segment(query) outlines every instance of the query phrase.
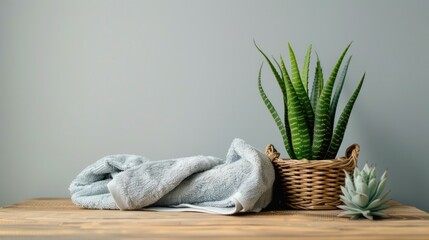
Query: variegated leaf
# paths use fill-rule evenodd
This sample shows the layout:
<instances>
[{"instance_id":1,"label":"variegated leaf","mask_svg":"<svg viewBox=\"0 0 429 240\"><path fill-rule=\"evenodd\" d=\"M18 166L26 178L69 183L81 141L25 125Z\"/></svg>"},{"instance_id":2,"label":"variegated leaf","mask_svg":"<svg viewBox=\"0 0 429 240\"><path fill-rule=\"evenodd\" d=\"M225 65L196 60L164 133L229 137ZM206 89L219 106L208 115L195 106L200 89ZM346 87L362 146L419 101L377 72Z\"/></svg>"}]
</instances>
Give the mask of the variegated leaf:
<instances>
[{"instance_id":1,"label":"variegated leaf","mask_svg":"<svg viewBox=\"0 0 429 240\"><path fill-rule=\"evenodd\" d=\"M291 158L295 158L295 155L292 147L289 143L289 140L286 131L285 127L272 103L271 102L266 95L263 89L261 82L261 76L262 64L261 67L259 71L258 80L258 86L260 94L261 97L272 116L281 134L286 150Z\"/></svg>"},{"instance_id":2,"label":"variegated leaf","mask_svg":"<svg viewBox=\"0 0 429 240\"><path fill-rule=\"evenodd\" d=\"M292 78L291 81L294 89L298 97L300 105L302 106L304 119L305 120L310 134L310 139L308 140L312 143L313 132L314 126L314 114L309 97L301 79L300 72L299 74L299 69L294 52L290 44L288 44L289 51L290 57L291 69L292 73L291 74Z\"/></svg>"},{"instance_id":3,"label":"variegated leaf","mask_svg":"<svg viewBox=\"0 0 429 240\"><path fill-rule=\"evenodd\" d=\"M347 126L348 121L354 105L356 100L358 96L363 83L364 82L365 74L364 74L358 86L349 100L344 109L339 119L332 138L331 142L330 142L328 151L326 155L326 158L330 159L334 158L337 154L343 139Z\"/></svg>"},{"instance_id":4,"label":"variegated leaf","mask_svg":"<svg viewBox=\"0 0 429 240\"><path fill-rule=\"evenodd\" d=\"M331 140L332 132L331 122L330 115L330 103L333 89L338 71L342 62L342 61L350 46L349 44L340 57L335 66L326 84L323 88L323 90L318 102L315 117L314 137L312 149L313 159L323 159L325 156L329 147L329 144Z\"/></svg>"},{"instance_id":5,"label":"variegated leaf","mask_svg":"<svg viewBox=\"0 0 429 240\"><path fill-rule=\"evenodd\" d=\"M297 159L309 159L311 156L311 150L310 133L306 122L305 115L305 111L302 106L300 102L299 98L297 94L287 73L283 59L280 56L280 63L284 77L286 87L288 103L288 117L291 134L293 148Z\"/></svg>"}]
</instances>

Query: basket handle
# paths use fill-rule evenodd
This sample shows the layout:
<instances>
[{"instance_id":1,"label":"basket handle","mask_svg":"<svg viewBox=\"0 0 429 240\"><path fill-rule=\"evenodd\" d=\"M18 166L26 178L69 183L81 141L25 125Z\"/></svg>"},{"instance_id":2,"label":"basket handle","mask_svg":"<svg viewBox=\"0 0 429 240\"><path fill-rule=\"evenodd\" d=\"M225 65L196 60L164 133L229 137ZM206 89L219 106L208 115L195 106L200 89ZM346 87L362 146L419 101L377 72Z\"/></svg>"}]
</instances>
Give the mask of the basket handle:
<instances>
[{"instance_id":1,"label":"basket handle","mask_svg":"<svg viewBox=\"0 0 429 240\"><path fill-rule=\"evenodd\" d=\"M274 146L275 145L269 144L268 144L265 149L265 153L271 161L273 161L278 158L279 158L280 154L281 153L278 153Z\"/></svg>"},{"instance_id":2,"label":"basket handle","mask_svg":"<svg viewBox=\"0 0 429 240\"><path fill-rule=\"evenodd\" d=\"M346 149L345 157L348 159L352 159L355 163L356 166L360 150L360 146L358 144L354 144L350 146Z\"/></svg>"}]
</instances>

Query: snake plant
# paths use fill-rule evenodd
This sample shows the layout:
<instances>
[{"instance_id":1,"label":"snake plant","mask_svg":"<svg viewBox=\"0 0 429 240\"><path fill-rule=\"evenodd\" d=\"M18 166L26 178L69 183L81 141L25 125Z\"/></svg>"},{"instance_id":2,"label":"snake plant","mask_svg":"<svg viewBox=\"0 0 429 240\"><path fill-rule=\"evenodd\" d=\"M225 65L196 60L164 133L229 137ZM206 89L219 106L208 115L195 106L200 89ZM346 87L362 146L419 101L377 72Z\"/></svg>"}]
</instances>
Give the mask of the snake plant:
<instances>
[{"instance_id":1,"label":"snake plant","mask_svg":"<svg viewBox=\"0 0 429 240\"><path fill-rule=\"evenodd\" d=\"M334 92L334 87L340 67L347 52L351 45L350 43L342 53L326 82L324 80L323 73L319 58L317 57L314 80L312 85L311 94L308 87L309 71L312 48L312 44L308 47L301 73L294 52L290 44L288 44L290 63L290 75L281 56L278 60L274 58L272 62L267 56L255 43L255 45L267 62L279 86L283 96L284 113L283 121L264 91L261 82L261 73L263 64L259 70L258 81L259 92L262 99L272 116L282 136L285 148L291 159L331 159L335 158L342 142L349 118L356 100L358 96L365 77L365 73L356 89L348 101L335 126L334 123L338 101L341 94L351 58L350 56L344 66Z\"/></svg>"}]
</instances>

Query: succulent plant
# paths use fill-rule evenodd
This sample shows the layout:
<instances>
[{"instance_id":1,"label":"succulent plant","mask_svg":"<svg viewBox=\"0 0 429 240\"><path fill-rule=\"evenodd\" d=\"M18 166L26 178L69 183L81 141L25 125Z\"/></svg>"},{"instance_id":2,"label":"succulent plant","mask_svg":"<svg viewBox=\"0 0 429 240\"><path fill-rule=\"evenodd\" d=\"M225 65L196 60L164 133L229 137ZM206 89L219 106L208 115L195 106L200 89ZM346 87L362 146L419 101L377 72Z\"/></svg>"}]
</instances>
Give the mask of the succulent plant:
<instances>
[{"instance_id":1,"label":"succulent plant","mask_svg":"<svg viewBox=\"0 0 429 240\"><path fill-rule=\"evenodd\" d=\"M346 171L345 187L341 186L342 195L340 197L344 204L337 207L346 210L338 215L340 217L349 217L352 219L356 219L364 217L371 220L375 217L387 218L389 216L381 210L389 208L390 206L386 204L389 199L386 198L389 192L383 192L387 179L385 170L379 181L377 181L376 174L376 168L373 166L369 167L366 163L361 172L356 167L353 174L353 179Z\"/></svg>"},{"instance_id":2,"label":"succulent plant","mask_svg":"<svg viewBox=\"0 0 429 240\"><path fill-rule=\"evenodd\" d=\"M277 61L276 59L272 62L260 48L255 44L256 47L260 52L268 63L282 92L284 109L284 123L280 118L278 113L262 88L261 79L262 64L259 71L258 84L260 94L266 106L270 112L282 136L285 148L291 159L331 159L335 158L342 142L347 125L352 109L360 91L365 75L365 73L360 82L348 102L339 118L334 130L334 123L337 105L343 87L351 57L349 58L344 67L334 92L334 87L341 64L350 46L350 43L342 54L334 67L328 80L324 84L322 69L318 56L317 61L314 80L310 96L309 97L308 78L312 46L309 46L305 57L302 71L300 73L294 52L289 43L289 49L291 68L291 75L289 75L282 57Z\"/></svg>"}]
</instances>

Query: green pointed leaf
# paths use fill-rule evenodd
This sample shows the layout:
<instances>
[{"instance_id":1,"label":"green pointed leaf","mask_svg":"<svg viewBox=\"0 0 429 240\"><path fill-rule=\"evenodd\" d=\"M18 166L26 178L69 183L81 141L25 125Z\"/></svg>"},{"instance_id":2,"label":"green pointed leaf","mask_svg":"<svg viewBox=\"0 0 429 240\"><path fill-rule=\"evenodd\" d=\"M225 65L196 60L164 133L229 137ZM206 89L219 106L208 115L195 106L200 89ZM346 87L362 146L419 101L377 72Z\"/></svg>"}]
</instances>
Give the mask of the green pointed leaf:
<instances>
[{"instance_id":1,"label":"green pointed leaf","mask_svg":"<svg viewBox=\"0 0 429 240\"><path fill-rule=\"evenodd\" d=\"M379 207L383 204L383 201L381 199L377 199L373 201L365 208L368 209L373 209Z\"/></svg>"},{"instance_id":2,"label":"green pointed leaf","mask_svg":"<svg viewBox=\"0 0 429 240\"><path fill-rule=\"evenodd\" d=\"M374 212L378 212L382 210L384 210L391 207L390 205L384 204L378 207L373 209Z\"/></svg>"},{"instance_id":3,"label":"green pointed leaf","mask_svg":"<svg viewBox=\"0 0 429 240\"><path fill-rule=\"evenodd\" d=\"M324 80L323 73L320 61L319 62L320 67L319 65L320 70L318 78L322 80L319 80L319 94L318 92L319 98L322 93L324 86ZM318 59L319 61L319 57L317 57ZM316 110L315 108L314 112Z\"/></svg>"},{"instance_id":4,"label":"green pointed leaf","mask_svg":"<svg viewBox=\"0 0 429 240\"><path fill-rule=\"evenodd\" d=\"M353 179L356 179L360 174L360 170L357 168L355 168L354 171L353 175Z\"/></svg>"},{"instance_id":5,"label":"green pointed leaf","mask_svg":"<svg viewBox=\"0 0 429 240\"><path fill-rule=\"evenodd\" d=\"M287 100L287 96L284 96L284 123L288 140L289 145L292 146L290 127L289 123L288 114ZM278 62L274 57L273 59L278 67L281 74L280 75L283 81L285 81L284 78L285 74L289 79L289 76L286 70L284 68L284 71ZM288 155L291 158L295 158L295 154L293 153L292 153ZM283 72L286 71L286 74Z\"/></svg>"},{"instance_id":6,"label":"green pointed leaf","mask_svg":"<svg viewBox=\"0 0 429 240\"><path fill-rule=\"evenodd\" d=\"M312 90L310 100L311 100L311 104L313 109L316 110L318 101L323 88L323 74L319 59L318 57L315 71L315 75Z\"/></svg>"},{"instance_id":7,"label":"green pointed leaf","mask_svg":"<svg viewBox=\"0 0 429 240\"><path fill-rule=\"evenodd\" d=\"M342 62L342 61L350 46L349 44L340 57L335 66L326 84L323 88L323 90L318 102L315 117L314 137L312 149L313 155L313 159L323 159L325 156L328 150L332 135L332 131L330 115L330 103L333 89L338 71Z\"/></svg>"},{"instance_id":8,"label":"green pointed leaf","mask_svg":"<svg viewBox=\"0 0 429 240\"><path fill-rule=\"evenodd\" d=\"M281 69L280 65L277 60L273 57L272 57L274 62L275 62L276 65L278 69L278 73L281 73ZM284 83L283 75L281 74L279 74L280 77L283 81Z\"/></svg>"},{"instance_id":9,"label":"green pointed leaf","mask_svg":"<svg viewBox=\"0 0 429 240\"><path fill-rule=\"evenodd\" d=\"M374 200L365 208L373 211L377 211L382 210L390 206L385 204L391 199L387 199L379 198Z\"/></svg>"},{"instance_id":10,"label":"green pointed leaf","mask_svg":"<svg viewBox=\"0 0 429 240\"><path fill-rule=\"evenodd\" d=\"M340 197L344 204L345 204L350 207L357 208L358 208L360 207L353 202L353 201L348 199L343 196L340 196Z\"/></svg>"},{"instance_id":11,"label":"green pointed leaf","mask_svg":"<svg viewBox=\"0 0 429 240\"><path fill-rule=\"evenodd\" d=\"M326 155L326 158L330 159L334 158L337 154L343 139L344 135L348 122L351 113L355 102L358 96L363 83L364 82L365 74L364 74L358 86L349 100L344 109L339 119L336 127L331 141L329 147L328 151Z\"/></svg>"},{"instance_id":12,"label":"green pointed leaf","mask_svg":"<svg viewBox=\"0 0 429 240\"><path fill-rule=\"evenodd\" d=\"M289 42L288 44L290 59L292 75L292 84L296 90L296 88L300 88L305 89L303 85L299 71L299 69L294 52Z\"/></svg>"},{"instance_id":13,"label":"green pointed leaf","mask_svg":"<svg viewBox=\"0 0 429 240\"><path fill-rule=\"evenodd\" d=\"M337 207L339 208L346 211L359 212L359 213L363 211L360 207L358 208L345 205L341 205Z\"/></svg>"},{"instance_id":14,"label":"green pointed leaf","mask_svg":"<svg viewBox=\"0 0 429 240\"><path fill-rule=\"evenodd\" d=\"M369 176L365 170L365 168L361 173L362 178L365 183L369 182L368 181L368 178Z\"/></svg>"},{"instance_id":15,"label":"green pointed leaf","mask_svg":"<svg viewBox=\"0 0 429 240\"><path fill-rule=\"evenodd\" d=\"M381 177L380 179L383 180L383 179L387 179L387 171L384 171L384 172Z\"/></svg>"},{"instance_id":16,"label":"green pointed leaf","mask_svg":"<svg viewBox=\"0 0 429 240\"><path fill-rule=\"evenodd\" d=\"M259 71L258 80L258 86L260 94L260 95L266 106L270 112L277 126L280 131L286 150L291 158L294 158L295 156L292 146L292 145L289 144L289 140L286 131L285 127L282 122L277 112L271 102L266 95L262 87L261 80L261 76L262 64L261 67Z\"/></svg>"},{"instance_id":17,"label":"green pointed leaf","mask_svg":"<svg viewBox=\"0 0 429 240\"><path fill-rule=\"evenodd\" d=\"M357 195L352 196L352 201L360 207L362 207L362 208L366 206L368 202L368 196L364 194L360 193L355 194Z\"/></svg>"},{"instance_id":18,"label":"green pointed leaf","mask_svg":"<svg viewBox=\"0 0 429 240\"><path fill-rule=\"evenodd\" d=\"M379 199L380 199L384 201L384 203L390 200L386 198L387 196L390 192L390 190L385 192L381 194L379 194L381 195L376 198Z\"/></svg>"},{"instance_id":19,"label":"green pointed leaf","mask_svg":"<svg viewBox=\"0 0 429 240\"><path fill-rule=\"evenodd\" d=\"M391 217L387 214L383 212L373 212L372 214L376 217L384 218L388 218Z\"/></svg>"},{"instance_id":20,"label":"green pointed leaf","mask_svg":"<svg viewBox=\"0 0 429 240\"><path fill-rule=\"evenodd\" d=\"M309 129L308 128L305 117L305 111L302 106L300 102L299 98L297 94L287 73L284 62L280 55L280 64L285 82L287 93L287 99L288 117L291 134L293 149L297 159L309 159L311 156L311 146Z\"/></svg>"},{"instance_id":21,"label":"green pointed leaf","mask_svg":"<svg viewBox=\"0 0 429 240\"><path fill-rule=\"evenodd\" d=\"M370 169L367 163L365 163L364 167L362 168L364 169L362 169L365 174L370 175L368 174L370 171Z\"/></svg>"},{"instance_id":22,"label":"green pointed leaf","mask_svg":"<svg viewBox=\"0 0 429 240\"><path fill-rule=\"evenodd\" d=\"M377 180L374 178L372 178L369 182L368 187L369 191L369 195L371 201L372 200L377 188Z\"/></svg>"},{"instance_id":23,"label":"green pointed leaf","mask_svg":"<svg viewBox=\"0 0 429 240\"><path fill-rule=\"evenodd\" d=\"M292 141L290 126L288 116L287 97L287 95L285 95L284 98L284 124L288 141L289 147L290 145L292 149L293 148ZM282 68L276 59L273 58L276 64L280 70L279 72L281 73L280 75L285 85L285 78L286 76L288 80L289 78L290 80L289 75L285 67ZM293 151L290 155L288 152L290 158L294 159L296 156L294 152Z\"/></svg>"},{"instance_id":24,"label":"green pointed leaf","mask_svg":"<svg viewBox=\"0 0 429 240\"><path fill-rule=\"evenodd\" d=\"M344 170L345 176L346 174L345 184L346 188L350 190L354 191L356 190L353 182L348 172Z\"/></svg>"},{"instance_id":25,"label":"green pointed leaf","mask_svg":"<svg viewBox=\"0 0 429 240\"><path fill-rule=\"evenodd\" d=\"M385 178L383 179L381 179L380 182L377 187L376 193L374 195L374 199L375 199L379 198L382 193L383 193L384 189L387 179Z\"/></svg>"},{"instance_id":26,"label":"green pointed leaf","mask_svg":"<svg viewBox=\"0 0 429 240\"><path fill-rule=\"evenodd\" d=\"M362 213L363 216L368 219L373 220L373 217L371 212L370 211L366 211Z\"/></svg>"},{"instance_id":27,"label":"green pointed leaf","mask_svg":"<svg viewBox=\"0 0 429 240\"><path fill-rule=\"evenodd\" d=\"M351 212L345 211L342 212L337 215L337 217L350 217L356 213L349 211Z\"/></svg>"},{"instance_id":28,"label":"green pointed leaf","mask_svg":"<svg viewBox=\"0 0 429 240\"><path fill-rule=\"evenodd\" d=\"M286 90L284 82L282 78L279 74L275 67L270 60L262 50L257 46L256 42L254 42L255 47L257 48L260 53L261 53L268 63L276 79L284 97L285 99L286 97Z\"/></svg>"},{"instance_id":29,"label":"green pointed leaf","mask_svg":"<svg viewBox=\"0 0 429 240\"><path fill-rule=\"evenodd\" d=\"M292 48L290 44L288 44L291 66L292 74L292 84L295 91L298 97L299 101L302 106L304 115L304 120L306 121L307 127L310 133L309 138L310 143L312 143L313 132L314 124L314 114L313 110L311 106L311 103L300 76L298 65Z\"/></svg>"},{"instance_id":30,"label":"green pointed leaf","mask_svg":"<svg viewBox=\"0 0 429 240\"><path fill-rule=\"evenodd\" d=\"M361 176L358 176L358 178L354 180L356 188L356 192L358 193L367 194L368 190L368 186L367 185Z\"/></svg>"},{"instance_id":31,"label":"green pointed leaf","mask_svg":"<svg viewBox=\"0 0 429 240\"><path fill-rule=\"evenodd\" d=\"M364 165L362 174L363 178L366 183L369 183L369 180L371 169L366 162L365 165Z\"/></svg>"},{"instance_id":32,"label":"green pointed leaf","mask_svg":"<svg viewBox=\"0 0 429 240\"><path fill-rule=\"evenodd\" d=\"M341 190L343 194L346 199L351 200L351 195L350 194L344 186L340 186Z\"/></svg>"},{"instance_id":33,"label":"green pointed leaf","mask_svg":"<svg viewBox=\"0 0 429 240\"><path fill-rule=\"evenodd\" d=\"M295 155L292 146L290 130L288 120L286 116L287 116L287 97L285 85L282 74L279 74L278 72L272 63L266 55L257 45L255 41L254 42L255 46L267 61L276 79L281 90L283 95L284 107L285 125L284 123L286 133L286 137L288 144L285 144L285 146L286 150L291 158L295 158ZM278 67L280 67L277 61L274 59ZM285 143L285 137L283 137L283 132L282 136Z\"/></svg>"},{"instance_id":34,"label":"green pointed leaf","mask_svg":"<svg viewBox=\"0 0 429 240\"><path fill-rule=\"evenodd\" d=\"M375 179L376 177L376 168L373 166L371 169L369 176L370 179Z\"/></svg>"},{"instance_id":35,"label":"green pointed leaf","mask_svg":"<svg viewBox=\"0 0 429 240\"><path fill-rule=\"evenodd\" d=\"M308 92L308 76L310 61L311 55L312 45L310 44L307 50L304 61L304 64L301 75L302 77L302 82L304 86L306 92Z\"/></svg>"},{"instance_id":36,"label":"green pointed leaf","mask_svg":"<svg viewBox=\"0 0 429 240\"><path fill-rule=\"evenodd\" d=\"M350 56L344 67L336 87L334 95L332 100L330 114L331 123L332 127L335 120L336 111L338 103L343 87L346 77L348 69L352 56Z\"/></svg>"},{"instance_id":37,"label":"green pointed leaf","mask_svg":"<svg viewBox=\"0 0 429 240\"><path fill-rule=\"evenodd\" d=\"M291 138L291 134L290 130L288 116L287 101L287 97L285 94L283 98L284 106L284 125L286 129L286 133L289 145L290 146L292 146ZM280 76L283 82L284 82L284 73L283 75L281 67L277 60L273 57L273 59L276 64L278 68L280 73L282 73ZM290 157L295 156L294 152L290 154L288 153ZM288 75L287 72L286 75Z\"/></svg>"}]
</instances>

